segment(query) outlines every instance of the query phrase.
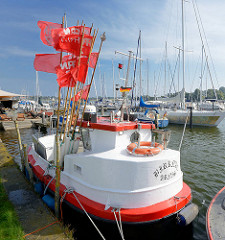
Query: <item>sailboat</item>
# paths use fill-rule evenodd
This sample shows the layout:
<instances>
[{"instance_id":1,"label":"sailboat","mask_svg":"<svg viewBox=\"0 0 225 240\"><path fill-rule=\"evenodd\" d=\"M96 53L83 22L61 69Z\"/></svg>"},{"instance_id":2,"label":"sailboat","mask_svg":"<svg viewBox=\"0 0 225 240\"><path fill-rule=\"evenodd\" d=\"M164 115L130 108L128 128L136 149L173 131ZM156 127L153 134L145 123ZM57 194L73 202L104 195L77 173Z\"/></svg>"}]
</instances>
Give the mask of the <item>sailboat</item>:
<instances>
[{"instance_id":1,"label":"sailboat","mask_svg":"<svg viewBox=\"0 0 225 240\"><path fill-rule=\"evenodd\" d=\"M157 100L162 102L160 105L159 113L166 116L169 120L170 123L179 124L183 124L187 123L192 125L203 126L207 126L211 127L216 126L225 118L225 111L220 109L212 108L209 111L209 108L202 110L205 108L196 108L194 104L185 102L185 52L184 29L184 0L182 0L182 54L183 76L183 90L178 93L176 97L170 98L158 98ZM201 38L202 44L205 54L205 49L203 43L202 36Z\"/></svg>"}]
</instances>

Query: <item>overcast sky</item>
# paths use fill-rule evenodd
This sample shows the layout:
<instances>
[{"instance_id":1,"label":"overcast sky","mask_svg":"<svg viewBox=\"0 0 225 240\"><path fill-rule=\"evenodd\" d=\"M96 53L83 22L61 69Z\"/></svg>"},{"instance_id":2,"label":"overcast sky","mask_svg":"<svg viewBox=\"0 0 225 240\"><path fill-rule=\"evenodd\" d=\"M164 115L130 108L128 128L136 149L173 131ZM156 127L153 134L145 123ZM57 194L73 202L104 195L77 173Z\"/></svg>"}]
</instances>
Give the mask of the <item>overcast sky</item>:
<instances>
[{"instance_id":1,"label":"overcast sky","mask_svg":"<svg viewBox=\"0 0 225 240\"><path fill-rule=\"evenodd\" d=\"M115 75L114 79L120 86L124 85L124 81L119 79L119 71L117 67L119 62L124 63L124 69L120 73L120 78L125 74L128 58L115 54L115 50L126 53L130 50L136 55L139 32L141 29L141 56L144 60L142 64L142 93L153 95L155 87L159 96L170 89L175 90L181 89L183 85L182 73L174 70L179 51L175 47L181 47L181 0L146 0L142 1L124 0L113 0L109 1L101 0L84 0L80 1L74 0L61 1L57 0L0 0L0 34L1 38L0 53L0 89L17 93L25 91L34 96L36 91L35 84L36 74L32 64L36 53L55 53L54 49L43 44L40 39L40 30L37 25L38 20L61 23L63 14L66 13L68 26L76 25L77 20L82 21L89 27L93 23L95 29L99 28L99 34L93 51L97 51L100 43L100 35L105 31L107 39L104 43L99 61L100 65L95 75L96 86L98 95L102 94L102 88L107 96L113 96L112 59L114 64ZM203 66L203 89L211 87L210 73L216 89L225 85L225 13L225 1L219 0L198 0L197 4L201 19L199 24L204 26L203 38L210 69L206 69L205 56L201 65L201 41L193 8L192 0L185 2L185 57L186 61L185 84L186 91L193 91L200 86L201 66ZM50 96L57 95L57 88L56 75L39 72L39 87L43 96ZM167 71L164 70L165 62L165 45L167 41ZM132 60L130 78L134 76ZM136 77L139 85L139 64ZM94 85L90 95L95 96ZM147 58L148 60L148 72L147 69Z\"/></svg>"}]
</instances>

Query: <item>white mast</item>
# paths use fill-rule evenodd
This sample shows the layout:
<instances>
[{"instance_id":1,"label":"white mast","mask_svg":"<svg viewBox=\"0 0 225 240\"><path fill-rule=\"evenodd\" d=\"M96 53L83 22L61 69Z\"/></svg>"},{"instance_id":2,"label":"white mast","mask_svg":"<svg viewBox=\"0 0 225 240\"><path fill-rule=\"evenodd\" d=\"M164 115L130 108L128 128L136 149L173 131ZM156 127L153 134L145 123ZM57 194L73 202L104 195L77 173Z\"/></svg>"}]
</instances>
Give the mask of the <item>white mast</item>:
<instances>
[{"instance_id":1,"label":"white mast","mask_svg":"<svg viewBox=\"0 0 225 240\"><path fill-rule=\"evenodd\" d=\"M142 72L141 71L142 61L140 61L140 91L139 91L140 93L139 100L142 95ZM140 60L141 58L141 30L139 34L140 34Z\"/></svg>"},{"instance_id":2,"label":"white mast","mask_svg":"<svg viewBox=\"0 0 225 240\"><path fill-rule=\"evenodd\" d=\"M39 89L38 76L38 71L36 71L36 100L38 104L39 93Z\"/></svg>"},{"instance_id":3,"label":"white mast","mask_svg":"<svg viewBox=\"0 0 225 240\"><path fill-rule=\"evenodd\" d=\"M113 73L112 71L113 77L113 92L114 104L115 102L115 88L114 75L114 69L113 58L112 60L112 69Z\"/></svg>"},{"instance_id":4,"label":"white mast","mask_svg":"<svg viewBox=\"0 0 225 240\"><path fill-rule=\"evenodd\" d=\"M184 0L181 0L182 4L182 48L183 56L182 54L183 62L182 60L183 64L183 89L185 89L185 42L184 40L185 36L184 27ZM181 101L183 101L182 105L183 103L183 108L185 108L185 90L184 91L184 99Z\"/></svg>"}]
</instances>

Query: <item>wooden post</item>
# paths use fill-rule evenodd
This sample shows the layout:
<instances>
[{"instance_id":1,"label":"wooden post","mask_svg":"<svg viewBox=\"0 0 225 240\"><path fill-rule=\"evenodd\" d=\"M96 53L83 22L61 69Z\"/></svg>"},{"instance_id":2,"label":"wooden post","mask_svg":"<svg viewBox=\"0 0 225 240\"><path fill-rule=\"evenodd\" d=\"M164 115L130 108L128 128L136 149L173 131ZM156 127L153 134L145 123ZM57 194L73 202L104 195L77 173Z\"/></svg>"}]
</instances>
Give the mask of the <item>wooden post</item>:
<instances>
[{"instance_id":1,"label":"wooden post","mask_svg":"<svg viewBox=\"0 0 225 240\"><path fill-rule=\"evenodd\" d=\"M60 193L59 195L60 187L60 169L61 171L60 166L60 150L59 137L60 136L56 135L56 140L55 138L56 144L56 173L55 190L55 212L56 216L59 220L60 217L59 206Z\"/></svg>"},{"instance_id":2,"label":"wooden post","mask_svg":"<svg viewBox=\"0 0 225 240\"><path fill-rule=\"evenodd\" d=\"M31 184L33 184L33 173L32 169L31 169L28 161L27 148L27 144L23 144L23 148L24 158L25 165L27 170L29 174Z\"/></svg>"},{"instance_id":3,"label":"wooden post","mask_svg":"<svg viewBox=\"0 0 225 240\"><path fill-rule=\"evenodd\" d=\"M59 192L60 190L60 152L59 135L59 118L60 100L60 88L59 86L58 93L58 105L57 122L57 127L55 139L56 147L56 164L55 179L56 177L55 186L55 213L57 218L59 219L60 217L59 204L60 196ZM62 28L64 28L64 18L63 16L62 24ZM60 62L61 63L62 61L62 53L61 51Z\"/></svg>"},{"instance_id":4,"label":"wooden post","mask_svg":"<svg viewBox=\"0 0 225 240\"><path fill-rule=\"evenodd\" d=\"M69 90L69 86L68 88L66 97L64 109L62 122L60 135L60 139L61 139L62 131L63 131L64 121L66 111L68 98ZM67 113L68 115L68 112Z\"/></svg>"},{"instance_id":5,"label":"wooden post","mask_svg":"<svg viewBox=\"0 0 225 240\"><path fill-rule=\"evenodd\" d=\"M19 149L19 151L21 159L21 165L22 165L21 169L24 174L25 172L25 165L24 161L23 150L21 138L19 130L18 124L16 120L14 120L16 130L17 134Z\"/></svg>"}]
</instances>

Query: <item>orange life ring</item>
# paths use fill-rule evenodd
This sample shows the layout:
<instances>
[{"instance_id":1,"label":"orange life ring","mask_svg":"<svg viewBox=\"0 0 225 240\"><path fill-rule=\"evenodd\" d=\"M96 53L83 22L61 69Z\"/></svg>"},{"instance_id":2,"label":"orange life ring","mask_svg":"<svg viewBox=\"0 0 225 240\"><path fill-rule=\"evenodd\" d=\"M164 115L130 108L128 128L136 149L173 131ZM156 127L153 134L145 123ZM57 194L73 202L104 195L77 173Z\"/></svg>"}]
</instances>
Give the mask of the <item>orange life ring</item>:
<instances>
[{"instance_id":1,"label":"orange life ring","mask_svg":"<svg viewBox=\"0 0 225 240\"><path fill-rule=\"evenodd\" d=\"M140 142L140 146L138 149L138 143L130 143L127 147L128 152L132 154L149 156L150 155L155 155L159 153L163 150L163 145L159 143L155 142L155 143L145 141L141 141L143 142ZM147 148L140 148L142 147L149 147Z\"/></svg>"}]
</instances>

